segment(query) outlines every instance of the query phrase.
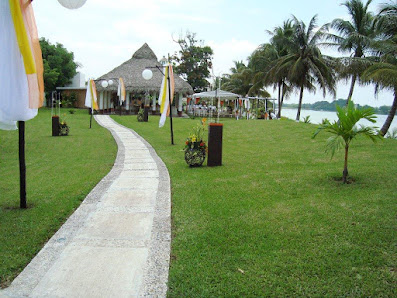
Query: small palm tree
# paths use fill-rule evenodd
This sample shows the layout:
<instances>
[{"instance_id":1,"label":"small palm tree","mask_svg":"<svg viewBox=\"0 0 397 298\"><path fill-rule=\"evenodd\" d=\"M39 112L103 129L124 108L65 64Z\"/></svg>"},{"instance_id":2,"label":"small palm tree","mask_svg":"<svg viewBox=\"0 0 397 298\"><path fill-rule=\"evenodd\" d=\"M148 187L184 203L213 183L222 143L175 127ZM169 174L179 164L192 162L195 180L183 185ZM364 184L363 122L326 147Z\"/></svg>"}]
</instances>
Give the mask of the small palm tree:
<instances>
[{"instance_id":1,"label":"small palm tree","mask_svg":"<svg viewBox=\"0 0 397 298\"><path fill-rule=\"evenodd\" d=\"M342 108L336 105L338 120L332 123L327 120L324 121L313 134L312 138L315 138L321 131L325 131L334 134L327 139L326 152L331 152L331 159L337 150L344 148L345 152L343 176L343 183L347 183L348 171L348 157L349 147L351 143L357 136L362 135L369 138L374 142L378 139L382 139L381 135L377 132L376 127L365 127L361 125L357 127L356 123L362 119L365 119L373 123L376 123L376 118L373 108L363 109L355 109L353 102L350 101L347 106Z\"/></svg>"}]
</instances>

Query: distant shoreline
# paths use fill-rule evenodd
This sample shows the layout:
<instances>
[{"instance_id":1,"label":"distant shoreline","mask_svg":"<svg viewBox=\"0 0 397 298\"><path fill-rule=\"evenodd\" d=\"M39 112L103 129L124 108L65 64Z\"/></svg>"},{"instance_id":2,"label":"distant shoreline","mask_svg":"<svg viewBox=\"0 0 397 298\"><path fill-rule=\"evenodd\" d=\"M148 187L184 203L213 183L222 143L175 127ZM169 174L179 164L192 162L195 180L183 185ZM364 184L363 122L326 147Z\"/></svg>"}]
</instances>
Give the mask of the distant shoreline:
<instances>
[{"instance_id":1,"label":"distant shoreline","mask_svg":"<svg viewBox=\"0 0 397 298\"><path fill-rule=\"evenodd\" d=\"M337 100L332 101L334 102L322 101L318 101L314 103L310 104L304 103L302 105L302 110L308 110L330 112L336 112L336 105L340 106L342 107L346 105L346 100L344 99L339 99ZM362 106L358 104L356 106L359 108L372 108L375 112L375 114L382 115L388 115L389 112L391 108L391 106L386 106L374 107L367 105ZM283 108L297 109L298 108L298 104L283 104Z\"/></svg>"}]
</instances>

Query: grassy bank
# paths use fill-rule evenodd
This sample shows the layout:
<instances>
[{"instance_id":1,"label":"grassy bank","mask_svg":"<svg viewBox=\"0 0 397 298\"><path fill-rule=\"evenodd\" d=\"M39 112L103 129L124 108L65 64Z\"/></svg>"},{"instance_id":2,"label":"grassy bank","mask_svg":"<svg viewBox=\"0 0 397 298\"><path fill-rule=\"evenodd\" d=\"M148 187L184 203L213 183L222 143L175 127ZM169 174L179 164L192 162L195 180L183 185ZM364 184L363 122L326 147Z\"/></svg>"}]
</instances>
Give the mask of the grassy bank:
<instances>
[{"instance_id":1,"label":"grassy bank","mask_svg":"<svg viewBox=\"0 0 397 298\"><path fill-rule=\"evenodd\" d=\"M93 121L93 127L89 130L89 116L86 110L76 110L75 114L69 114L67 108L60 113L66 113L66 120L70 128L70 135L66 137L51 137L51 111L46 109L41 109L37 117L32 120L26 122L26 154L27 176L27 195L28 209L24 210L19 209L19 174L18 151L18 131L0 131L0 283L2 287L7 286L10 282L27 264L81 202L90 191L111 169L115 159L117 147L110 133L101 127Z\"/></svg>"},{"instance_id":2,"label":"grassy bank","mask_svg":"<svg viewBox=\"0 0 397 298\"><path fill-rule=\"evenodd\" d=\"M337 179L342 176L343 164L343 152L337 153L332 160L324 153L326 133L312 141L311 136L316 126L292 121L245 121L225 120L223 139L223 166L212 168L204 166L200 168L189 168L184 161L183 146L189 131L199 120L174 119L175 146L170 145L169 121L163 129L158 128L158 117L150 117L149 123L137 123L136 117L112 116L115 120L128 127L132 128L152 144L169 169L172 185L172 220L173 226L172 257L168 292L170 297L255 296L396 296L396 261L397 167L397 141L387 140L374 145L366 139L359 139L351 145L349 172L355 180L354 184L344 185Z\"/></svg>"}]
</instances>

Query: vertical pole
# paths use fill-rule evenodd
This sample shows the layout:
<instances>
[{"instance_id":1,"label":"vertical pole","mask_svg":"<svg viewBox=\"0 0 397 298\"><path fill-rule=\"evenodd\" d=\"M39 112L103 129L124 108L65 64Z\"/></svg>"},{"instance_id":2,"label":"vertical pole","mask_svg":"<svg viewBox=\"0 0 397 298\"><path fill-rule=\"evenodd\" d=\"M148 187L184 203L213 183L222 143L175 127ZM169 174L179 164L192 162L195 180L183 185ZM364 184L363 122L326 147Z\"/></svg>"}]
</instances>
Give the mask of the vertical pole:
<instances>
[{"instance_id":1,"label":"vertical pole","mask_svg":"<svg viewBox=\"0 0 397 298\"><path fill-rule=\"evenodd\" d=\"M90 130L92 126L93 109L91 106L91 110L90 123Z\"/></svg>"},{"instance_id":2,"label":"vertical pole","mask_svg":"<svg viewBox=\"0 0 397 298\"><path fill-rule=\"evenodd\" d=\"M18 121L19 135L19 157L20 179L20 208L25 209L27 208L26 195L26 173L25 152L25 122L23 121Z\"/></svg>"},{"instance_id":3,"label":"vertical pole","mask_svg":"<svg viewBox=\"0 0 397 298\"><path fill-rule=\"evenodd\" d=\"M169 102L170 114L170 121L171 137L171 144L174 145L173 127L172 114L172 109L171 96L170 79L169 70L168 72L168 79L167 77L168 83Z\"/></svg>"},{"instance_id":4,"label":"vertical pole","mask_svg":"<svg viewBox=\"0 0 397 298\"><path fill-rule=\"evenodd\" d=\"M60 112L61 98L61 92L59 92L58 95L58 114L60 117Z\"/></svg>"}]
</instances>

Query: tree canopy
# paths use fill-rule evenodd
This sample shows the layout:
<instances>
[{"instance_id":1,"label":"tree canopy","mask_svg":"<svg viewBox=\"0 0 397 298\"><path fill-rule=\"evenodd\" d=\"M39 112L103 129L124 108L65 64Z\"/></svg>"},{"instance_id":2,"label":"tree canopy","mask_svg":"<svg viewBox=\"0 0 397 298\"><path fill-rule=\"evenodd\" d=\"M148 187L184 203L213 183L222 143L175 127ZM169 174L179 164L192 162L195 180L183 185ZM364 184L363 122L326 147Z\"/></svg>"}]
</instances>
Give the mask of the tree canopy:
<instances>
[{"instance_id":1,"label":"tree canopy","mask_svg":"<svg viewBox=\"0 0 397 298\"><path fill-rule=\"evenodd\" d=\"M325 27L321 27L315 31L317 16L313 17L307 26L304 22L300 21L293 15L294 27L294 33L291 39L286 39L286 47L288 54L279 58L269 72L272 77L281 77L285 75L289 82L298 88L300 92L298 110L296 120L299 121L304 89L315 92L317 85L323 90L324 97L327 91L334 95L335 93L335 72L331 65L332 60L322 54L319 48L320 40L324 37Z\"/></svg>"},{"instance_id":2,"label":"tree canopy","mask_svg":"<svg viewBox=\"0 0 397 298\"><path fill-rule=\"evenodd\" d=\"M196 33L187 32L185 36L175 41L179 44L180 48L179 52L170 57L170 61L175 65L175 72L183 77L192 87L195 92L202 92L210 84L207 80L210 76L210 69L212 66L212 62L213 50L208 46L204 46L202 40L196 40Z\"/></svg>"},{"instance_id":3,"label":"tree canopy","mask_svg":"<svg viewBox=\"0 0 397 298\"><path fill-rule=\"evenodd\" d=\"M78 63L74 61L74 56L73 52L69 52L62 44L58 43L54 45L44 38L41 38L40 41L41 50L42 50L44 70L44 79L45 91L48 93L55 90L57 86L58 87L64 86L70 83L72 79L76 73L76 70L79 65Z\"/></svg>"},{"instance_id":4,"label":"tree canopy","mask_svg":"<svg viewBox=\"0 0 397 298\"><path fill-rule=\"evenodd\" d=\"M361 60L353 58L358 58L365 57L371 48L371 43L376 33L373 26L373 22L374 18L373 13L369 11L369 6L373 0L368 0L365 4L360 0L347 0L342 5L346 6L350 19L350 21L345 20L340 18L334 19L331 23L326 25L337 31L340 35L328 33L326 36L328 40L332 42L327 44L336 47L340 52L347 53L352 56L347 59L342 60L343 63L339 63L338 75L342 79L346 79L351 78L351 84L349 94L347 98L347 103L352 97L355 84L363 70Z\"/></svg>"}]
</instances>

